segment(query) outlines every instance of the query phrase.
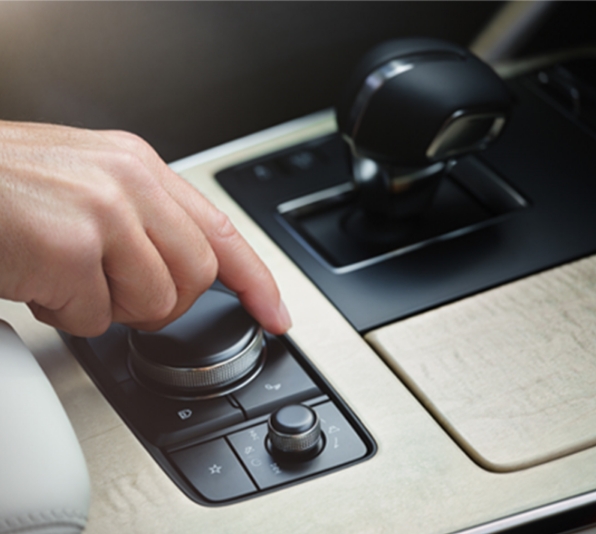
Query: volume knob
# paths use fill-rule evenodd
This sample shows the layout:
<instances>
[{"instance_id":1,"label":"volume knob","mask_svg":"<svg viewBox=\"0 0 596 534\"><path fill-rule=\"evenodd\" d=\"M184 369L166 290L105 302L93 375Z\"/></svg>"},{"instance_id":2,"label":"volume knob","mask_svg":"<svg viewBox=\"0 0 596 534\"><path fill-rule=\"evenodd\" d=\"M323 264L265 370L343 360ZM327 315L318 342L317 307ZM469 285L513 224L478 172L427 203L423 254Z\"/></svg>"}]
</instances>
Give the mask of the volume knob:
<instances>
[{"instance_id":1,"label":"volume knob","mask_svg":"<svg viewBox=\"0 0 596 534\"><path fill-rule=\"evenodd\" d=\"M316 456L324 446L319 415L312 409L303 405L296 404L286 406L278 410L271 415L268 422L270 452L275 456L288 460L305 460Z\"/></svg>"}]
</instances>

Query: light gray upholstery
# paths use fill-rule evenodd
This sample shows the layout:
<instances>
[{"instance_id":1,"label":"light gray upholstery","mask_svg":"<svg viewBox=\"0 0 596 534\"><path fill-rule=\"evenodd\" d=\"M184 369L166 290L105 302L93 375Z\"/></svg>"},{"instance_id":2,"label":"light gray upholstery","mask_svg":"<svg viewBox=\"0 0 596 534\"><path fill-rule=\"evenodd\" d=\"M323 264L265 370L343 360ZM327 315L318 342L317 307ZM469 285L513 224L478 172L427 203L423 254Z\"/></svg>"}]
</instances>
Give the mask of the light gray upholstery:
<instances>
[{"instance_id":1,"label":"light gray upholstery","mask_svg":"<svg viewBox=\"0 0 596 534\"><path fill-rule=\"evenodd\" d=\"M83 454L71 425L51 385L35 359L14 331L6 322L0 321L0 534L76 534L84 529L89 508L90 492L89 478Z\"/></svg>"}]
</instances>

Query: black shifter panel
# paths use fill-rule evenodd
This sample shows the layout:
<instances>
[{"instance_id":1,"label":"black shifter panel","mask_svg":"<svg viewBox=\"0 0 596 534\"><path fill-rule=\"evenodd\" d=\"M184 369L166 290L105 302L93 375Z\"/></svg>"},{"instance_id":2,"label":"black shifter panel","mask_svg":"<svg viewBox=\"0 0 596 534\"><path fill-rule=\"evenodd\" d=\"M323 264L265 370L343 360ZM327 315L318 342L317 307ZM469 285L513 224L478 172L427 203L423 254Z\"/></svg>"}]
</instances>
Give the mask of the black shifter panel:
<instances>
[{"instance_id":1,"label":"black shifter panel","mask_svg":"<svg viewBox=\"0 0 596 534\"><path fill-rule=\"evenodd\" d=\"M164 470L190 498L201 504L227 504L312 478L366 459L375 453L375 445L371 437L343 402L288 338L263 333L259 326L243 309L234 295L217 284L200 298L186 314L158 332L139 332L115 323L103 336L87 339L62 334L69 347L108 400ZM274 436L285 449L280 452L270 445L268 422L274 414L308 413L316 423L309 435L299 424L293 432L284 428ZM236 368L239 379L231 375L227 362L237 362L256 349L252 369ZM146 357L169 372L163 375L147 372L147 367L137 359ZM312 436L308 456L300 452L303 434ZM228 380L220 385L218 371L226 370ZM203 383L206 377L218 383L215 387Z\"/></svg>"},{"instance_id":2,"label":"black shifter panel","mask_svg":"<svg viewBox=\"0 0 596 534\"><path fill-rule=\"evenodd\" d=\"M469 156L455 163L441 182L429 208L415 218L396 220L381 218L371 218L358 206L355 191L346 184L312 195L308 195L280 205L277 209L289 231L305 244L335 271L339 274L363 268L396 255L400 255L438 240L443 240L479 229L510 213L528 206L527 202L494 172L474 156ZM331 143L339 142L336 137Z\"/></svg>"},{"instance_id":3,"label":"black shifter panel","mask_svg":"<svg viewBox=\"0 0 596 534\"><path fill-rule=\"evenodd\" d=\"M322 138L221 171L216 179L239 204L300 267L360 333L455 300L596 252L596 208L596 165L594 137L536 94L528 78L507 82L514 102L508 125L498 139L482 153L461 159L449 172L430 209L415 221L398 222L394 225L358 222L358 208L354 201L349 149L338 135Z\"/></svg>"}]
</instances>

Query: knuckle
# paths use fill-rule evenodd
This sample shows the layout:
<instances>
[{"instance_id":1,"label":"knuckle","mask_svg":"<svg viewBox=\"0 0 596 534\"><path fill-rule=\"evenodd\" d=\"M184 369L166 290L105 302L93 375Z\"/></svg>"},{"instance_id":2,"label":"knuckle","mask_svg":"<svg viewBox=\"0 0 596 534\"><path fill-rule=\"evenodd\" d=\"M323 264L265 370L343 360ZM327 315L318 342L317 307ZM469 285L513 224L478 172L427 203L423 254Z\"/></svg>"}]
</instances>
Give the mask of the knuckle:
<instances>
[{"instance_id":1,"label":"knuckle","mask_svg":"<svg viewBox=\"0 0 596 534\"><path fill-rule=\"evenodd\" d=\"M175 288L170 288L160 291L155 291L151 292L151 297L145 304L142 315L145 322L159 322L168 318L175 307L177 300L177 294Z\"/></svg>"},{"instance_id":2,"label":"knuckle","mask_svg":"<svg viewBox=\"0 0 596 534\"><path fill-rule=\"evenodd\" d=\"M112 155L114 171L117 177L120 179L126 178L127 179L140 175L146 175L146 167L143 158L143 153L140 149L121 147L120 149L113 152Z\"/></svg>"},{"instance_id":3,"label":"knuckle","mask_svg":"<svg viewBox=\"0 0 596 534\"><path fill-rule=\"evenodd\" d=\"M110 130L104 133L109 136L114 142L120 146L126 147L130 150L134 151L138 149L145 149L148 144L145 140L136 134L128 131L122 130Z\"/></svg>"},{"instance_id":4,"label":"knuckle","mask_svg":"<svg viewBox=\"0 0 596 534\"><path fill-rule=\"evenodd\" d=\"M197 284L198 294L202 294L206 290L215 282L218 274L219 267L217 259L214 253L211 252L205 256L201 262L200 277L199 283Z\"/></svg>"},{"instance_id":5,"label":"knuckle","mask_svg":"<svg viewBox=\"0 0 596 534\"><path fill-rule=\"evenodd\" d=\"M59 273L72 271L76 272L80 271L84 272L101 262L103 245L101 235L96 225L88 221L81 221L78 225L65 231L46 231L39 237L41 256L45 264L50 268L54 268Z\"/></svg>"},{"instance_id":6,"label":"knuckle","mask_svg":"<svg viewBox=\"0 0 596 534\"><path fill-rule=\"evenodd\" d=\"M102 315L93 318L93 320L87 322L76 327L77 332L75 335L82 337L96 337L101 335L107 331L111 324L111 315L102 314Z\"/></svg>"},{"instance_id":7,"label":"knuckle","mask_svg":"<svg viewBox=\"0 0 596 534\"><path fill-rule=\"evenodd\" d=\"M128 204L126 194L118 184L111 181L105 181L99 186L90 186L87 193L86 202L89 206L90 212L99 217L100 221L110 220L118 216L125 208Z\"/></svg>"},{"instance_id":8,"label":"knuckle","mask_svg":"<svg viewBox=\"0 0 596 534\"><path fill-rule=\"evenodd\" d=\"M111 131L109 134L117 148L112 153L122 168L127 169L139 170L145 166L144 162L149 160L155 156L155 151L146 141L139 136L133 133L124 131Z\"/></svg>"},{"instance_id":9,"label":"knuckle","mask_svg":"<svg viewBox=\"0 0 596 534\"><path fill-rule=\"evenodd\" d=\"M201 256L201 265L199 270L201 274L201 278L205 279L209 281L209 285L214 281L217 276L219 268L219 263L217 258L214 252L210 247L206 247Z\"/></svg>"},{"instance_id":10,"label":"knuckle","mask_svg":"<svg viewBox=\"0 0 596 534\"><path fill-rule=\"evenodd\" d=\"M228 241L234 239L238 236L238 232L228 216L224 213L218 210L214 213L213 226L215 234L218 239Z\"/></svg>"},{"instance_id":11,"label":"knuckle","mask_svg":"<svg viewBox=\"0 0 596 534\"><path fill-rule=\"evenodd\" d=\"M178 280L177 288L179 296L188 299L195 300L208 289L215 281L217 277L219 269L219 264L217 258L210 248L200 253L199 257L196 264L198 266L191 271L187 278Z\"/></svg>"}]
</instances>

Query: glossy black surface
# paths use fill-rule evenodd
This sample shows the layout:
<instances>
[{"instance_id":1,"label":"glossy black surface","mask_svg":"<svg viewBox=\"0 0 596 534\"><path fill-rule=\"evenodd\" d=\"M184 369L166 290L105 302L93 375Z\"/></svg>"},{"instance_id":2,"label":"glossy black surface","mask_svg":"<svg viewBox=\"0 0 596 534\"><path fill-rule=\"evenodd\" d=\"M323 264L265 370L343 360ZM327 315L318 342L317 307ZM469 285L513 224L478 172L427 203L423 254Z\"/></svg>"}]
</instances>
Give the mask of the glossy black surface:
<instances>
[{"instance_id":1,"label":"glossy black surface","mask_svg":"<svg viewBox=\"0 0 596 534\"><path fill-rule=\"evenodd\" d=\"M324 199L311 201L308 195L298 200L300 205L292 209L285 209L290 203L279 206L282 221L291 233L339 274L363 268L368 264L384 261L388 255L404 254L437 241L474 231L516 210L528 207L527 202L495 173L475 157L469 156L460 160L441 180L434 198L426 210L414 217L398 220L372 216L359 203L361 191L357 189L334 195Z\"/></svg>"},{"instance_id":2,"label":"glossy black surface","mask_svg":"<svg viewBox=\"0 0 596 534\"><path fill-rule=\"evenodd\" d=\"M264 157L218 174L220 183L302 269L356 328L363 332L408 316L590 254L596 251L596 213L593 200L596 196L596 172L595 143L592 134L574 122L528 88L529 81L522 79L508 82L515 100L510 122L503 134L480 158L528 201L529 207L512 213L474 231L440 240L357 270L342 273L325 263L302 241L289 231L277 211L282 203L350 181L350 174L344 149L339 140L322 139L284 152ZM316 163L304 171L288 171L280 164L293 153L312 151ZM254 172L257 167L268 169L271 176L261 180Z\"/></svg>"},{"instance_id":3,"label":"glossy black surface","mask_svg":"<svg viewBox=\"0 0 596 534\"><path fill-rule=\"evenodd\" d=\"M356 67L337 108L338 131L350 138L353 150L356 155L405 169L423 167L445 157L471 152L490 130L494 116L507 117L510 105L510 98L506 86L490 67L464 48L442 40L423 38L395 39L381 44L369 51ZM451 143L437 154L428 155L433 141L456 114L473 115L478 119L462 127L459 136L452 136ZM385 73L380 82L378 69L386 69L391 74ZM370 91L371 75L377 84L374 91ZM480 120L487 115L491 117L489 121Z\"/></svg>"}]
</instances>

